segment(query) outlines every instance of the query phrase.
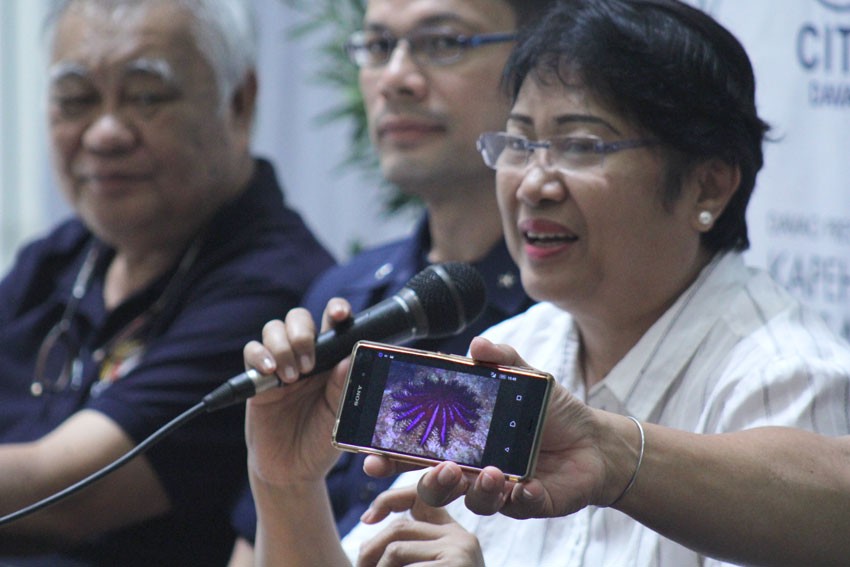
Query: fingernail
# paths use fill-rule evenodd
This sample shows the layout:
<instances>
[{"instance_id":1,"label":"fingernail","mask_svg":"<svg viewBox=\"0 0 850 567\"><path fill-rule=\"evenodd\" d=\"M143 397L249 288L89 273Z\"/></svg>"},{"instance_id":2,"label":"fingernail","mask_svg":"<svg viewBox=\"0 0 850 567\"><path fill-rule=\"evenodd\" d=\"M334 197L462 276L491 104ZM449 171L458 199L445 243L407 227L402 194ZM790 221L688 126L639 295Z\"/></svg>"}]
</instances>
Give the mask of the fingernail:
<instances>
[{"instance_id":1,"label":"fingernail","mask_svg":"<svg viewBox=\"0 0 850 567\"><path fill-rule=\"evenodd\" d=\"M303 355L300 359L300 364L302 369L312 368L312 358L306 355Z\"/></svg>"},{"instance_id":2,"label":"fingernail","mask_svg":"<svg viewBox=\"0 0 850 567\"><path fill-rule=\"evenodd\" d=\"M267 374L273 372L275 369L275 363L271 358L267 357L262 359L261 363L261 367L260 369L263 373Z\"/></svg>"},{"instance_id":3,"label":"fingernail","mask_svg":"<svg viewBox=\"0 0 850 567\"><path fill-rule=\"evenodd\" d=\"M442 486L449 486L455 483L455 476L451 470L447 467L443 467L438 471L437 478L437 482Z\"/></svg>"},{"instance_id":4,"label":"fingernail","mask_svg":"<svg viewBox=\"0 0 850 567\"><path fill-rule=\"evenodd\" d=\"M533 500L533 495L528 489L524 488L522 491L522 495L524 499L529 500Z\"/></svg>"},{"instance_id":5,"label":"fingernail","mask_svg":"<svg viewBox=\"0 0 850 567\"><path fill-rule=\"evenodd\" d=\"M284 374L287 379L292 380L296 378L297 378L298 374L297 370L293 367L288 365L284 368Z\"/></svg>"},{"instance_id":6,"label":"fingernail","mask_svg":"<svg viewBox=\"0 0 850 567\"><path fill-rule=\"evenodd\" d=\"M492 491L495 487L496 483L494 479L486 474L481 477L481 485L484 490L488 491Z\"/></svg>"}]
</instances>

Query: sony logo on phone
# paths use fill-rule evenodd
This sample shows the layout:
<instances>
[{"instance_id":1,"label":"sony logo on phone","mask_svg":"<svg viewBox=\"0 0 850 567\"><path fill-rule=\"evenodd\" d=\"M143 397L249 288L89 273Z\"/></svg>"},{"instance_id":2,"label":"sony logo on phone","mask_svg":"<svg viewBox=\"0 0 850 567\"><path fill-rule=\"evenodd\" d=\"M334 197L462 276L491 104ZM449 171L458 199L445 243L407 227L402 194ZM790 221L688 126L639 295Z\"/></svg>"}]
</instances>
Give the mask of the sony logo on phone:
<instances>
[{"instance_id":1,"label":"sony logo on phone","mask_svg":"<svg viewBox=\"0 0 850 567\"><path fill-rule=\"evenodd\" d=\"M353 404L356 408L359 404L362 390L362 385L358 385L355 393L354 402Z\"/></svg>"}]
</instances>

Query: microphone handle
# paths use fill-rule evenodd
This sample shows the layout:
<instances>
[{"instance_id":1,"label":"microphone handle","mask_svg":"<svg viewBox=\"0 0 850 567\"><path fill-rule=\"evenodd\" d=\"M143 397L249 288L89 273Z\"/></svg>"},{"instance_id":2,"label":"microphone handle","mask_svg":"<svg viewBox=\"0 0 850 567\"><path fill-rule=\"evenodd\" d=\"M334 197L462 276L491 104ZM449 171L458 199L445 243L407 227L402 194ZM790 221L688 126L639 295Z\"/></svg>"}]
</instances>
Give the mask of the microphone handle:
<instances>
[{"instance_id":1,"label":"microphone handle","mask_svg":"<svg viewBox=\"0 0 850 567\"><path fill-rule=\"evenodd\" d=\"M329 370L350 354L355 344L360 340L370 340L398 344L427 334L427 319L418 319L412 311L420 305L414 294L414 301L405 301L401 292L357 314L351 319L336 327L321 334L317 338L315 348L315 365L313 370L301 376L306 377Z\"/></svg>"},{"instance_id":2,"label":"microphone handle","mask_svg":"<svg viewBox=\"0 0 850 567\"><path fill-rule=\"evenodd\" d=\"M415 293L406 287L393 296L356 315L350 320L335 328L321 334L317 337L315 349L315 367L309 372L302 374L302 378L328 371L350 354L357 340L374 340L396 344L428 335L427 318ZM253 396L281 384L276 374L266 375L251 369L231 378L203 398L203 405L208 413L244 401Z\"/></svg>"}]
</instances>

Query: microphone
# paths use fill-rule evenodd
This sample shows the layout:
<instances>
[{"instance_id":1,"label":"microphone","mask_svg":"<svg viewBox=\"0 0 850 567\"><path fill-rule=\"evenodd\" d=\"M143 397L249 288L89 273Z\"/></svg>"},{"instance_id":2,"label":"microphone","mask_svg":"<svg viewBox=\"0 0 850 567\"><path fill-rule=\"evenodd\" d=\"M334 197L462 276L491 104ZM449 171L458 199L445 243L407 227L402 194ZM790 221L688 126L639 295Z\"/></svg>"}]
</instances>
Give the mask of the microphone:
<instances>
[{"instance_id":1,"label":"microphone","mask_svg":"<svg viewBox=\"0 0 850 567\"><path fill-rule=\"evenodd\" d=\"M465 263L449 262L429 266L409 280L396 294L366 309L335 328L320 334L316 340L314 369L303 377L327 371L350 354L356 342L363 340L399 344L418 338L439 338L458 334L480 316L486 303L486 290L483 279L476 269ZM264 375L252 369L230 379L205 397L203 402L208 412L241 402L263 391L281 384L276 375Z\"/></svg>"}]
</instances>

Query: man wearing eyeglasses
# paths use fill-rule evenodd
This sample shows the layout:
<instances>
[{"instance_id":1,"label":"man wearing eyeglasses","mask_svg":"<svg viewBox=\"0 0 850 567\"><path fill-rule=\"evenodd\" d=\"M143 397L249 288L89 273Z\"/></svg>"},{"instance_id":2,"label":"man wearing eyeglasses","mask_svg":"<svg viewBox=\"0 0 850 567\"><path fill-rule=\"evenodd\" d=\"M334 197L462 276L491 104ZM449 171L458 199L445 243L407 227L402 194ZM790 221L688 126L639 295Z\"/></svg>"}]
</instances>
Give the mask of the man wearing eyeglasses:
<instances>
[{"instance_id":1,"label":"man wearing eyeglasses","mask_svg":"<svg viewBox=\"0 0 850 567\"><path fill-rule=\"evenodd\" d=\"M10 514L61 490L122 457L243 368L240 354L245 341L257 336L269 315L297 305L310 280L333 262L294 211L285 206L271 163L251 156L249 145L257 91L254 36L248 1L72 0L52 3L46 25L49 52L48 105L49 133L57 180L75 215L44 237L22 248L14 267L0 283L0 516ZM230 507L245 479L244 410L237 406L184 423L141 456L65 500L0 528L0 565L213 566L227 563L234 536L229 520Z\"/></svg>"},{"instance_id":2,"label":"man wearing eyeglasses","mask_svg":"<svg viewBox=\"0 0 850 567\"><path fill-rule=\"evenodd\" d=\"M484 275L489 300L484 314L460 336L440 340L418 341L416 347L465 355L471 338L499 321L524 311L532 303L520 286L519 273L505 248L494 189L494 176L476 152L475 141L482 132L503 128L510 106L500 87L501 71L512 48L516 30L541 13L549 0L369 0L363 29L353 34L344 46L352 61L360 67L360 84L366 107L370 134L385 178L406 195L421 200L426 210L410 237L358 254L350 263L328 271L311 286L304 303L318 322L330 297L343 297L351 303L354 313L395 293L410 278L430 263L449 261L471 262ZM343 534L354 526L375 496L391 484L392 479L373 479L362 473L362 458L344 453L327 480L339 532ZM238 508L234 519L245 539L253 539L255 520L250 498ZM238 546L231 565L250 565L248 547L243 540Z\"/></svg>"}]
</instances>

